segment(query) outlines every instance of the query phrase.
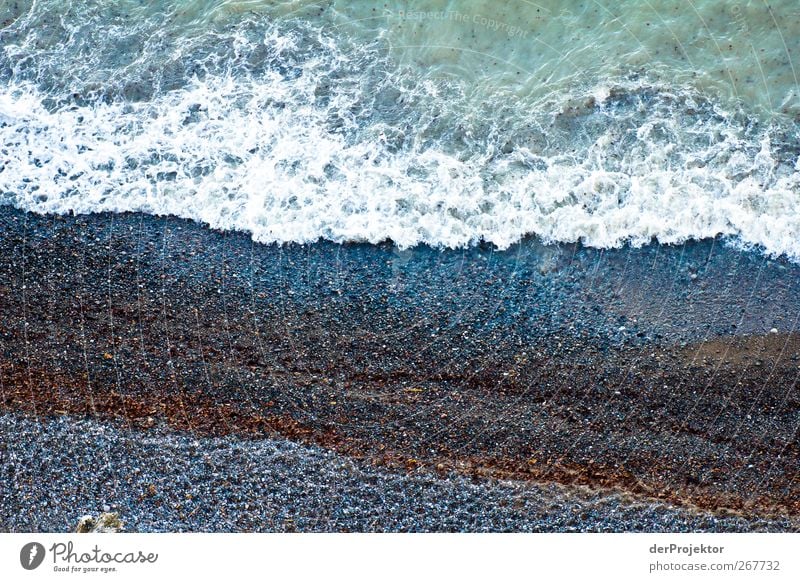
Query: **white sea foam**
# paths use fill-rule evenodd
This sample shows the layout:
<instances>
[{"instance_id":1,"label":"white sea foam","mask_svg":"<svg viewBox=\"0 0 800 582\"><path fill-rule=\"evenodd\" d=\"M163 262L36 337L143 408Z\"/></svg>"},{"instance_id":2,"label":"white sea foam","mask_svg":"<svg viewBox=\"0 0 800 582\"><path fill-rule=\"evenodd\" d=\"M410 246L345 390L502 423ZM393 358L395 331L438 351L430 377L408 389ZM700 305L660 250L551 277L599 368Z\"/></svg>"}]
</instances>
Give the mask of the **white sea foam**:
<instances>
[{"instance_id":1,"label":"white sea foam","mask_svg":"<svg viewBox=\"0 0 800 582\"><path fill-rule=\"evenodd\" d=\"M341 38L313 32L314 50L297 46L307 40L268 26L257 35L233 32L229 39L229 64L211 67L207 56L200 75L187 67L181 80L163 90L163 79L141 89L139 98L124 97L138 77L119 83L119 94L74 96L75 85L51 86L17 72L0 92L0 199L36 212L138 211L192 218L220 229L245 230L260 242L379 241L390 239L402 247L423 243L455 247L485 240L504 249L527 235L606 248L657 241L667 243L725 235L773 253L800 259L800 181L795 136L775 123L760 123L699 96L692 87L656 85L649 79L616 78L534 101L490 90L478 96L454 79L422 79L368 47L341 46ZM256 53L268 66L248 67Z\"/></svg>"}]
</instances>

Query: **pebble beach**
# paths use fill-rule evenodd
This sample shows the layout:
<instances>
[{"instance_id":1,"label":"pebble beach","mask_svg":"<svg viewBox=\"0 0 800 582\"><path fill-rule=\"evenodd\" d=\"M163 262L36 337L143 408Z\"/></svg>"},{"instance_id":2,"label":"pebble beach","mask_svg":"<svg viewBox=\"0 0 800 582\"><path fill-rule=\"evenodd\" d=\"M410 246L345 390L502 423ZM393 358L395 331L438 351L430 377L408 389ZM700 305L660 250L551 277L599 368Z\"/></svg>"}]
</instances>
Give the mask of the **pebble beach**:
<instances>
[{"instance_id":1,"label":"pebble beach","mask_svg":"<svg viewBox=\"0 0 800 582\"><path fill-rule=\"evenodd\" d=\"M244 234L213 231L190 221L135 214L64 217L31 214L2 208L0 368L3 443L0 453L0 527L5 531L69 531L83 513L117 510L129 531L794 531L798 523L798 393L794 385L800 354L792 313L800 296L796 265L715 241L678 246L600 251L573 245L546 247L532 239L504 253L487 246L455 251L427 248L399 251L390 245L260 245ZM747 284L724 273L747 273Z\"/></svg>"},{"instance_id":2,"label":"pebble beach","mask_svg":"<svg viewBox=\"0 0 800 582\"><path fill-rule=\"evenodd\" d=\"M797 532L800 526L800 95L794 59L800 52L800 15L796 0L763 2L519 0L292 0L17 0L0 3L0 532L131 531ZM24 567L32 567L40 546L32 544Z\"/></svg>"}]
</instances>

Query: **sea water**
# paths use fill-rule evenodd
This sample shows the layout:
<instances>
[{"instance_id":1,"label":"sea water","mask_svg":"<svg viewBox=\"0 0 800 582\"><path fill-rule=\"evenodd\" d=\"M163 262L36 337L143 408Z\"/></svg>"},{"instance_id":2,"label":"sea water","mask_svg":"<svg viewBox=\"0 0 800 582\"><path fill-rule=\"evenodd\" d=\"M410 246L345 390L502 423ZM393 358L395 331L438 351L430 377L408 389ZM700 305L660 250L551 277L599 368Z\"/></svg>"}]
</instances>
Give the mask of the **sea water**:
<instances>
[{"instance_id":1,"label":"sea water","mask_svg":"<svg viewBox=\"0 0 800 582\"><path fill-rule=\"evenodd\" d=\"M777 255L800 259L800 144L797 121L800 111L800 6L795 1L649 0L585 1L570 0L268 1L0 0L0 202L36 212L137 211L193 218L217 228L245 230L260 242L360 241L457 247L484 241L503 249L527 236L599 247L679 242L718 236Z\"/></svg>"}]
</instances>

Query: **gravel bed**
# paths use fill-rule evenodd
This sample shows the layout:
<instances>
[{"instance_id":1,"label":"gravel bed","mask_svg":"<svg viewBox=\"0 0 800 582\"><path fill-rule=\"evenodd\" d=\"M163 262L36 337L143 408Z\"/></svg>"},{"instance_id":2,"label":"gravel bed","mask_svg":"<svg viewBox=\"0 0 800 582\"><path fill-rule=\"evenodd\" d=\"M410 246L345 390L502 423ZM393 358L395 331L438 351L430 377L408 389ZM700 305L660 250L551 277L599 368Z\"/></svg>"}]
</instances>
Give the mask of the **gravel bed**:
<instances>
[{"instance_id":1,"label":"gravel bed","mask_svg":"<svg viewBox=\"0 0 800 582\"><path fill-rule=\"evenodd\" d=\"M798 531L797 524L787 520L748 520L731 516L721 517L613 494L603 496L579 489L489 480L476 482L456 475L445 478L426 473L399 473L375 468L322 449L279 440L244 440L233 437L198 438L158 428L143 433L115 424L66 417L42 421L8 413L0 417L0 530L16 532L59 532L72 530L81 514L118 511L130 532L219 531L310 532L377 531L446 532L519 531L523 532L618 531L676 532L681 531Z\"/></svg>"}]
</instances>

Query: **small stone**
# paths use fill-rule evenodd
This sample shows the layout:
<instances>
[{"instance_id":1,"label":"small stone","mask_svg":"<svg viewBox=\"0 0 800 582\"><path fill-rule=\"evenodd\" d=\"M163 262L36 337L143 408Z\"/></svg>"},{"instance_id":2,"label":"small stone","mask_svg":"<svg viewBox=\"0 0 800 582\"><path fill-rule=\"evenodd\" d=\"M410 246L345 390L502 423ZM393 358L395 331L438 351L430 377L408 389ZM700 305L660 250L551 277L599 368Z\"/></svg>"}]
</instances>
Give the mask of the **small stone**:
<instances>
[{"instance_id":1,"label":"small stone","mask_svg":"<svg viewBox=\"0 0 800 582\"><path fill-rule=\"evenodd\" d=\"M75 529L75 533L90 533L96 524L95 518L91 515L83 515L79 520L77 525Z\"/></svg>"},{"instance_id":2,"label":"small stone","mask_svg":"<svg viewBox=\"0 0 800 582\"><path fill-rule=\"evenodd\" d=\"M103 513L98 517L97 524L92 531L92 533L117 533L123 530L124 526L117 513Z\"/></svg>"},{"instance_id":3,"label":"small stone","mask_svg":"<svg viewBox=\"0 0 800 582\"><path fill-rule=\"evenodd\" d=\"M75 529L75 533L118 533L124 529L124 524L119 518L118 513L110 513L104 512L97 518L91 515L86 515L80 518Z\"/></svg>"}]
</instances>

